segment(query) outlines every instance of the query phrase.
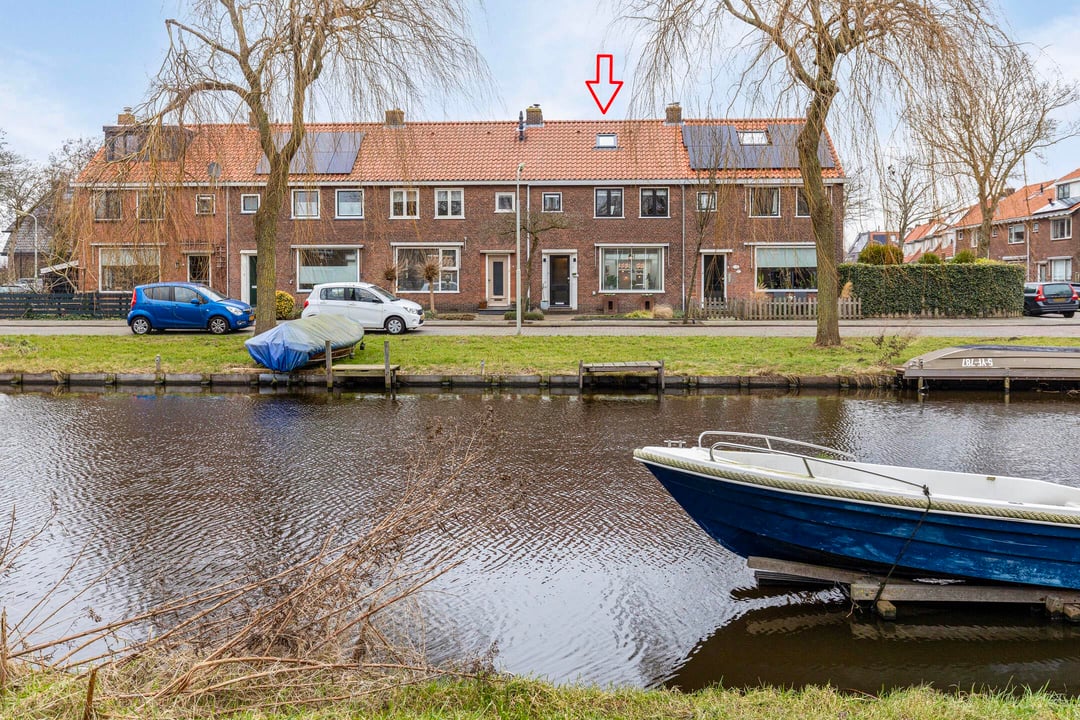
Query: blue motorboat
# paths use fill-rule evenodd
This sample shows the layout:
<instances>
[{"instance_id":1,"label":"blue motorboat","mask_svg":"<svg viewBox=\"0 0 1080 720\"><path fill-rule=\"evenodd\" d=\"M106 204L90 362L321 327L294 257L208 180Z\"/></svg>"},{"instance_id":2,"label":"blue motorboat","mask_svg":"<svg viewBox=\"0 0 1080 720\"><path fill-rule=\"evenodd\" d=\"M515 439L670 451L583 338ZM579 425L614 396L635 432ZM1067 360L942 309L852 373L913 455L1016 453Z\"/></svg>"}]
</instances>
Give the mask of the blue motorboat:
<instances>
[{"instance_id":1,"label":"blue motorboat","mask_svg":"<svg viewBox=\"0 0 1080 720\"><path fill-rule=\"evenodd\" d=\"M909 577L965 579L1080 590L1080 488L1032 479L862 463L850 454L822 446L764 435L711 431L700 434L695 448L676 443L635 449L634 457L649 469L686 512L715 540L741 557L755 556Z\"/></svg>"}]
</instances>

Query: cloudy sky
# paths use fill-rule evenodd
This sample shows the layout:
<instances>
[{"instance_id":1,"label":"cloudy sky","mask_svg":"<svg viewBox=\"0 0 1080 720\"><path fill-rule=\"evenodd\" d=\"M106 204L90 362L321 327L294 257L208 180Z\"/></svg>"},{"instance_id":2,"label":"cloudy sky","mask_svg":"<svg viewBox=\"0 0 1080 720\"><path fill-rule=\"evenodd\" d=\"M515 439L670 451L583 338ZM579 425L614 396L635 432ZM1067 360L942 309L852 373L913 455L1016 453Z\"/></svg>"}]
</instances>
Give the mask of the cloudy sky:
<instances>
[{"instance_id":1,"label":"cloudy sky","mask_svg":"<svg viewBox=\"0 0 1080 720\"><path fill-rule=\"evenodd\" d=\"M67 138L96 137L124 106L136 106L145 98L149 80L159 68L167 43L163 19L178 16L178 0L0 0L0 49L0 127L11 150L41 162ZM549 119L590 119L602 117L584 83L596 73L596 53L613 53L616 78L627 81L606 116L620 119L630 112L635 56L626 27L611 25L613 0L488 0L475 17L475 38L491 69L494 89L491 100L405 108L413 119L512 119L526 106L539 102ZM1003 15L1014 36L1041 49L1045 66L1080 79L1080 7L1073 3L1033 3L1028 0L1004 0ZM1054 150L1044 163L1034 159L1026 167L1031 181L1056 178L1080 166L1080 142L1069 142ZM676 96L658 99L653 116L661 116L663 100L681 100L694 115L694 100ZM727 79L717 78L713 85L728 85Z\"/></svg>"}]
</instances>

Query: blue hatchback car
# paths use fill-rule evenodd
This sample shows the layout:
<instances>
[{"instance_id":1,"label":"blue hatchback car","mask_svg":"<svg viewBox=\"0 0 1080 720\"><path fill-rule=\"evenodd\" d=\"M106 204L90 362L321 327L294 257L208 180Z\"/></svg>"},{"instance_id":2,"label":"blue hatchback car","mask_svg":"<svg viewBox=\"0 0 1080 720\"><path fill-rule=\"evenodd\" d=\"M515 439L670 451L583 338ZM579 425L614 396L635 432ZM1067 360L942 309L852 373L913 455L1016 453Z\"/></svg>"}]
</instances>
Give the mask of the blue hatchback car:
<instances>
[{"instance_id":1,"label":"blue hatchback car","mask_svg":"<svg viewBox=\"0 0 1080 720\"><path fill-rule=\"evenodd\" d=\"M184 282L159 282L135 287L132 295L131 306L127 321L133 332L138 335L170 329L208 330L216 335L249 327L255 321L252 307L245 302L224 297L208 287L200 284Z\"/></svg>"}]
</instances>

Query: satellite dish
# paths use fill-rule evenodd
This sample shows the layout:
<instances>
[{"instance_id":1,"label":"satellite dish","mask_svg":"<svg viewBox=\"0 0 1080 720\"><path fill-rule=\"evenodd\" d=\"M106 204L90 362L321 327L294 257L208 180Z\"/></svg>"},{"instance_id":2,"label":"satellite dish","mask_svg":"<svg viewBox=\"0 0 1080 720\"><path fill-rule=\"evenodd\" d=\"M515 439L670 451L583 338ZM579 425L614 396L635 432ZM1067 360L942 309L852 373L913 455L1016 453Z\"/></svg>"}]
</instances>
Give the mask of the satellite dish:
<instances>
[{"instance_id":1,"label":"satellite dish","mask_svg":"<svg viewBox=\"0 0 1080 720\"><path fill-rule=\"evenodd\" d=\"M207 167L207 173L210 178L216 181L220 177L221 173L221 165L217 162L210 162Z\"/></svg>"}]
</instances>

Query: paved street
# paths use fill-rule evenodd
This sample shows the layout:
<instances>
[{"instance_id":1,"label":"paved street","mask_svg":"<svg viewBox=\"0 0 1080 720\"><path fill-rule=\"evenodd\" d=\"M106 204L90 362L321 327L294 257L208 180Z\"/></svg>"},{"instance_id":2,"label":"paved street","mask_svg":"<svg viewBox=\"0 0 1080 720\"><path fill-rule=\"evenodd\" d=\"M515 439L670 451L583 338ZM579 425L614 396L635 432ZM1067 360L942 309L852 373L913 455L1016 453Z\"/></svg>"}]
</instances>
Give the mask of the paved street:
<instances>
[{"instance_id":1,"label":"paved street","mask_svg":"<svg viewBox=\"0 0 1080 720\"><path fill-rule=\"evenodd\" d=\"M522 329L522 335L543 336L558 335L581 336L595 335L624 336L662 335L667 336L723 335L733 336L814 337L816 328L813 321L748 322L744 321L712 321L686 326L679 322L643 321L576 321L568 319L549 320L526 323ZM1066 319L1059 317L1020 317L1011 319L885 320L841 321L841 336L874 336L882 334L998 338L1019 338L1037 336L1080 338L1080 319ZM80 335L128 335L130 331L123 320L83 321L56 321L0 320L0 335L30 334L35 335L73 334ZM515 325L499 319L472 321L428 321L421 332L426 335L514 335Z\"/></svg>"}]
</instances>

